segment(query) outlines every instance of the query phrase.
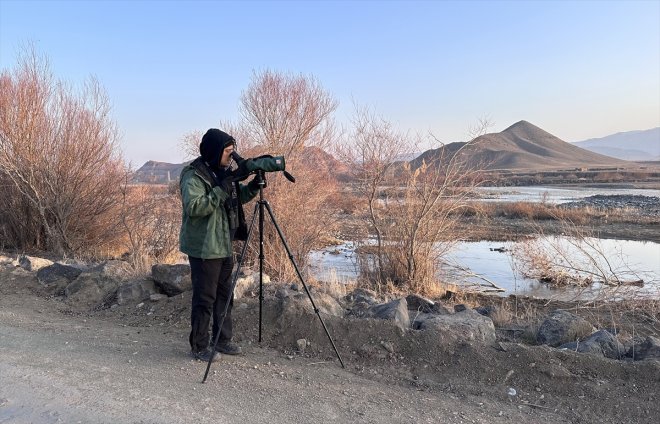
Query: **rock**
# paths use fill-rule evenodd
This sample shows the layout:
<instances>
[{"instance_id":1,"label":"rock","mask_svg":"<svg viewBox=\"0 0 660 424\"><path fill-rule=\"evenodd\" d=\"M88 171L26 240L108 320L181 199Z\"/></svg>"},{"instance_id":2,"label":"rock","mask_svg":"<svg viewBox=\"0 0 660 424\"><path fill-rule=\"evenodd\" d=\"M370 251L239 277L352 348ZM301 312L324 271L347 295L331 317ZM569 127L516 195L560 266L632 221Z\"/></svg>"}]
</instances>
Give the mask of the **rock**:
<instances>
[{"instance_id":1,"label":"rock","mask_svg":"<svg viewBox=\"0 0 660 424\"><path fill-rule=\"evenodd\" d=\"M368 313L368 311L371 305L367 302L361 301L362 302L357 302L353 304L353 305L348 312L347 315L352 316L354 316L359 318L366 317Z\"/></svg>"},{"instance_id":2,"label":"rock","mask_svg":"<svg viewBox=\"0 0 660 424\"><path fill-rule=\"evenodd\" d=\"M427 313L419 312L421 313L416 313L412 318L413 320L410 327L416 330L420 330L424 326L424 322L435 317L436 315L431 313Z\"/></svg>"},{"instance_id":3,"label":"rock","mask_svg":"<svg viewBox=\"0 0 660 424\"><path fill-rule=\"evenodd\" d=\"M466 310L469 309L466 305L462 304L457 304L459 305L454 305L454 312L461 312Z\"/></svg>"},{"instance_id":4,"label":"rock","mask_svg":"<svg viewBox=\"0 0 660 424\"><path fill-rule=\"evenodd\" d=\"M148 299L157 293L156 290L155 283L151 280L143 280L139 281L135 281L123 284L117 289L116 296L116 302L121 305L129 303L138 302Z\"/></svg>"},{"instance_id":5,"label":"rock","mask_svg":"<svg viewBox=\"0 0 660 424\"><path fill-rule=\"evenodd\" d=\"M386 351L390 353L394 353L394 345L392 342L386 341L381 341L380 343Z\"/></svg>"},{"instance_id":6,"label":"rock","mask_svg":"<svg viewBox=\"0 0 660 424\"><path fill-rule=\"evenodd\" d=\"M541 325L537 333L536 339L539 344L546 344L550 346L556 347L576 340L583 339L593 333L595 329L587 320L563 310L555 310Z\"/></svg>"},{"instance_id":7,"label":"rock","mask_svg":"<svg viewBox=\"0 0 660 424\"><path fill-rule=\"evenodd\" d=\"M596 345L605 357L612 359L619 359L624 356L625 352L623 345L618 340L615 335L605 330L600 330L588 337L582 344L585 348L591 345L594 345L594 350L597 350ZM582 352L580 346L578 346L578 352Z\"/></svg>"},{"instance_id":8,"label":"rock","mask_svg":"<svg viewBox=\"0 0 660 424\"><path fill-rule=\"evenodd\" d=\"M344 317L344 310L337 300L328 294L316 292L312 296L314 303L319 310L319 313L332 316L340 317ZM303 309L310 313L315 313L308 296L301 293L280 299L282 310L286 312L288 310Z\"/></svg>"},{"instance_id":9,"label":"rock","mask_svg":"<svg viewBox=\"0 0 660 424\"><path fill-rule=\"evenodd\" d=\"M630 349L625 356L635 359L633 360L643 360L647 359L652 360L660 360L660 339L652 336L648 336L644 341L635 343Z\"/></svg>"},{"instance_id":10,"label":"rock","mask_svg":"<svg viewBox=\"0 0 660 424\"><path fill-rule=\"evenodd\" d=\"M105 303L109 304L114 303L114 298L119 282L101 274L83 273L75 280L65 287L64 291L66 303L78 309L85 310Z\"/></svg>"},{"instance_id":11,"label":"rock","mask_svg":"<svg viewBox=\"0 0 660 424\"><path fill-rule=\"evenodd\" d=\"M406 297L406 299L408 310L423 312L424 313L428 313L432 311L435 304L435 302L415 294L411 294Z\"/></svg>"},{"instance_id":12,"label":"rock","mask_svg":"<svg viewBox=\"0 0 660 424\"><path fill-rule=\"evenodd\" d=\"M152 266L152 277L157 287L158 287L166 294L171 297L183 293L183 292L192 290L192 286L190 274L190 266L186 264L169 265L165 264L157 264Z\"/></svg>"},{"instance_id":13,"label":"rock","mask_svg":"<svg viewBox=\"0 0 660 424\"><path fill-rule=\"evenodd\" d=\"M451 314L451 311L446 307L438 302L437 302L433 305L431 313L438 315L447 315Z\"/></svg>"},{"instance_id":14,"label":"rock","mask_svg":"<svg viewBox=\"0 0 660 424\"><path fill-rule=\"evenodd\" d=\"M131 277L134 273L133 269L129 263L125 261L117 260L108 260L89 269L87 272L98 273L103 274L114 279L125 280Z\"/></svg>"},{"instance_id":15,"label":"rock","mask_svg":"<svg viewBox=\"0 0 660 424\"><path fill-rule=\"evenodd\" d=\"M408 311L407 302L405 298L401 298L390 302L369 307L366 316L368 317L392 321L399 327L404 330L410 328L410 319Z\"/></svg>"},{"instance_id":16,"label":"rock","mask_svg":"<svg viewBox=\"0 0 660 424\"><path fill-rule=\"evenodd\" d=\"M22 268L28 271L37 271L43 268L48 266L53 265L53 262L49 260L41 258L28 256L22 254L18 259L18 265Z\"/></svg>"},{"instance_id":17,"label":"rock","mask_svg":"<svg viewBox=\"0 0 660 424\"><path fill-rule=\"evenodd\" d=\"M496 340L495 328L491 319L483 316L471 309L468 309L457 313L448 315L436 315L422 322L420 326L421 330L437 332L442 339L446 343L474 342L480 344L493 344Z\"/></svg>"},{"instance_id":18,"label":"rock","mask_svg":"<svg viewBox=\"0 0 660 424\"><path fill-rule=\"evenodd\" d=\"M303 338L302 339L298 339L296 343L297 343L297 347L300 352L304 352L304 351L307 346L307 340Z\"/></svg>"},{"instance_id":19,"label":"rock","mask_svg":"<svg viewBox=\"0 0 660 424\"><path fill-rule=\"evenodd\" d=\"M611 359L620 359L624 354L624 346L617 340L615 336L605 330L601 330L594 333L582 342L573 342L561 345L559 349L566 349L581 353L593 354L599 356L604 356Z\"/></svg>"},{"instance_id":20,"label":"rock","mask_svg":"<svg viewBox=\"0 0 660 424\"><path fill-rule=\"evenodd\" d=\"M149 297L149 300L153 302L157 302L168 298L168 296L164 294L156 293L155 294L151 294Z\"/></svg>"},{"instance_id":21,"label":"rock","mask_svg":"<svg viewBox=\"0 0 660 424\"><path fill-rule=\"evenodd\" d=\"M578 346L578 342L568 342L570 343L566 343L559 346L558 349L564 350L568 350L572 351L577 352Z\"/></svg>"},{"instance_id":22,"label":"rock","mask_svg":"<svg viewBox=\"0 0 660 424\"><path fill-rule=\"evenodd\" d=\"M254 272L244 276L238 278L236 284L234 291L234 299L239 299L244 297L246 293L255 290L259 289L259 278L260 274L258 272ZM266 284L270 283L270 277L266 274L262 274L262 283Z\"/></svg>"},{"instance_id":23,"label":"rock","mask_svg":"<svg viewBox=\"0 0 660 424\"><path fill-rule=\"evenodd\" d=\"M279 299L283 299L287 297L289 297L289 293L287 289L284 287L280 287L276 290L275 297Z\"/></svg>"},{"instance_id":24,"label":"rock","mask_svg":"<svg viewBox=\"0 0 660 424\"><path fill-rule=\"evenodd\" d=\"M362 288L356 288L352 293L347 296L348 301L357 303L360 302L365 302L370 305L374 305L378 303L376 299L377 299L377 294L373 291L368 289Z\"/></svg>"},{"instance_id":25,"label":"rock","mask_svg":"<svg viewBox=\"0 0 660 424\"><path fill-rule=\"evenodd\" d=\"M496 312L497 308L497 307L493 305L489 305L487 306L480 306L474 309L475 311L484 316L488 316L488 317L492 316L492 314Z\"/></svg>"},{"instance_id":26,"label":"rock","mask_svg":"<svg viewBox=\"0 0 660 424\"><path fill-rule=\"evenodd\" d=\"M54 264L41 268L37 273L37 278L40 283L46 286L58 288L64 288L74 280L81 274L81 270L71 266L54 263Z\"/></svg>"}]
</instances>

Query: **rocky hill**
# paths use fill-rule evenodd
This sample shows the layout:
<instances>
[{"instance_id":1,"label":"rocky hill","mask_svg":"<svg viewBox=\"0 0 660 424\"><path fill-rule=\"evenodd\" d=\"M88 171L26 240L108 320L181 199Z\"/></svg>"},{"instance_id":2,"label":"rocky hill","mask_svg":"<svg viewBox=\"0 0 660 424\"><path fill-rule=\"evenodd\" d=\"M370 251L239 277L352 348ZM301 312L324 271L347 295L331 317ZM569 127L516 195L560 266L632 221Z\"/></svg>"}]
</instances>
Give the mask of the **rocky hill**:
<instances>
[{"instance_id":1,"label":"rocky hill","mask_svg":"<svg viewBox=\"0 0 660 424\"><path fill-rule=\"evenodd\" d=\"M468 166L488 170L540 170L578 168L593 168L597 167L614 168L628 166L628 162L586 150L566 142L526 121L519 121L499 133L491 133L480 136L468 144L460 142L448 144L437 149L428 150L411 162L414 168L420 166L422 162L445 161L453 157L458 153L463 161L467 162Z\"/></svg>"}]
</instances>

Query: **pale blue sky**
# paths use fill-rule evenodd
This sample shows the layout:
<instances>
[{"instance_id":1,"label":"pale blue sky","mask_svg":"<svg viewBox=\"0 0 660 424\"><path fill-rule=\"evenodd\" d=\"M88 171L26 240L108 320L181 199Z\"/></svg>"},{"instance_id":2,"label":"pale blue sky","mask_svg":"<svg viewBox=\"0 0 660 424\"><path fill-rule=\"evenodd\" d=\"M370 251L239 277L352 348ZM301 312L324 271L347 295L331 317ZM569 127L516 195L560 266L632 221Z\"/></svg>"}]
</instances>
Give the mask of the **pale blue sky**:
<instances>
[{"instance_id":1,"label":"pale blue sky","mask_svg":"<svg viewBox=\"0 0 660 424\"><path fill-rule=\"evenodd\" d=\"M336 120L346 124L353 111L353 101L369 106L404 130L433 133L444 142L464 140L470 125L486 114L494 123L491 131L500 131L519 120L524 119L569 142L621 132L660 126L660 1L515 1L511 2L481 1L343 1L193 2L171 1L0 1L0 68L14 67L20 46L30 41L49 58L56 76L77 84L94 74L105 88L113 104L113 115L121 130L124 156L138 166L150 159L178 163L184 159L177 143L185 133L217 126L220 120L237 120L240 93L248 87L254 70L270 70L315 76L340 102Z\"/></svg>"}]
</instances>

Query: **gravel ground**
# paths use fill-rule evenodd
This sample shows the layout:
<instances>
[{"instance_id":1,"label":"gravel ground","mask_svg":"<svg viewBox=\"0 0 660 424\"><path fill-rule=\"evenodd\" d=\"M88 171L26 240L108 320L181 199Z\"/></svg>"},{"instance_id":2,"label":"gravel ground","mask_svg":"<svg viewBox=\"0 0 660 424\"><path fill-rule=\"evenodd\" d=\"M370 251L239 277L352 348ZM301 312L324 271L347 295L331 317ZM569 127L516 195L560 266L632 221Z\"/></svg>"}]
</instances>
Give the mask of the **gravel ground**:
<instances>
[{"instance_id":1,"label":"gravel ground","mask_svg":"<svg viewBox=\"0 0 660 424\"><path fill-rule=\"evenodd\" d=\"M328 348L323 334L310 334L312 326L318 329L314 316L279 324L271 317L265 323L266 336L262 347L254 341L255 302L235 312L244 356L223 358L213 365L207 384L200 384L206 365L188 357L187 320L190 297L180 296L156 304L152 315L143 308L121 309L75 313L58 298L47 297L32 274L20 270L0 266L0 423L290 423L294 422L389 423L657 423L660 413L657 400L660 383L660 361L633 363L605 359L550 348L504 343L494 346L446 346L422 333L404 334L383 322L327 321L347 366L343 369ZM302 331L306 331L320 349L307 355L291 355L289 341ZM395 341L402 351L395 354L382 354L383 339Z\"/></svg>"}]
</instances>

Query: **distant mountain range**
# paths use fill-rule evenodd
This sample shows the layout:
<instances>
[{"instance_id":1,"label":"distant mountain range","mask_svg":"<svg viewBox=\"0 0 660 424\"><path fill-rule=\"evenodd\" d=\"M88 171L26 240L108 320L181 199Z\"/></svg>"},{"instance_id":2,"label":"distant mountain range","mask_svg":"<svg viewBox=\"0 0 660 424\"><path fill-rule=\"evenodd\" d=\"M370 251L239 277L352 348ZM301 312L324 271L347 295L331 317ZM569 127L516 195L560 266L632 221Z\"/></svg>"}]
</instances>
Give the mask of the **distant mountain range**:
<instances>
[{"instance_id":1,"label":"distant mountain range","mask_svg":"<svg viewBox=\"0 0 660 424\"><path fill-rule=\"evenodd\" d=\"M630 165L625 161L590 151L566 142L534 125L526 121L519 121L499 133L490 133L478 137L467 145L463 142L450 143L437 149L428 150L411 162L413 168L420 166L423 160L427 163L440 160L445 160L459 154L459 159L474 168L488 170L542 170L571 168L616 167Z\"/></svg>"},{"instance_id":2,"label":"distant mountain range","mask_svg":"<svg viewBox=\"0 0 660 424\"><path fill-rule=\"evenodd\" d=\"M591 151L620 159L636 161L656 161L660 160L660 126L652 129L635 131L622 132L599 138L594 138L574 143L577 146Z\"/></svg>"},{"instance_id":3,"label":"distant mountain range","mask_svg":"<svg viewBox=\"0 0 660 424\"><path fill-rule=\"evenodd\" d=\"M182 164L176 164L154 161L148 161L133 174L133 181L137 183L168 184L169 182L178 180L180 174L184 166L191 162L180 163Z\"/></svg>"},{"instance_id":4,"label":"distant mountain range","mask_svg":"<svg viewBox=\"0 0 660 424\"><path fill-rule=\"evenodd\" d=\"M471 166L486 170L515 170L520 171L562 169L572 168L627 167L632 164L622 158L638 160L660 160L660 127L650 130L625 132L597 139L591 139L576 143L568 143L532 124L523 120L512 125L501 132L482 135L471 142L467 147L465 142L450 143L437 149L427 150L409 162L414 169L424 162L428 163L443 158L453 157L457 153ZM182 169L187 163L177 164L149 161L134 173L134 182L163 184L177 180ZM317 169L331 169L342 178L346 177L347 171L346 166L331 155L318 148L308 147L304 157Z\"/></svg>"},{"instance_id":5,"label":"distant mountain range","mask_svg":"<svg viewBox=\"0 0 660 424\"><path fill-rule=\"evenodd\" d=\"M172 181L178 181L181 171L191 161L180 164L175 164L153 161L148 161L133 174L133 181L137 183L166 184ZM305 147L303 153L303 163L306 165L318 170L328 170L332 169L340 178L345 179L348 172L347 166L333 157L332 155L317 147Z\"/></svg>"}]
</instances>

